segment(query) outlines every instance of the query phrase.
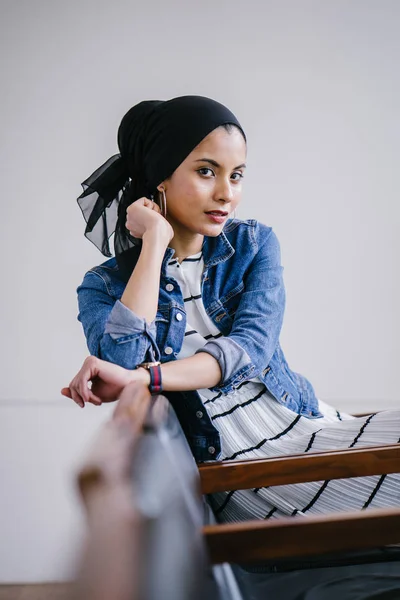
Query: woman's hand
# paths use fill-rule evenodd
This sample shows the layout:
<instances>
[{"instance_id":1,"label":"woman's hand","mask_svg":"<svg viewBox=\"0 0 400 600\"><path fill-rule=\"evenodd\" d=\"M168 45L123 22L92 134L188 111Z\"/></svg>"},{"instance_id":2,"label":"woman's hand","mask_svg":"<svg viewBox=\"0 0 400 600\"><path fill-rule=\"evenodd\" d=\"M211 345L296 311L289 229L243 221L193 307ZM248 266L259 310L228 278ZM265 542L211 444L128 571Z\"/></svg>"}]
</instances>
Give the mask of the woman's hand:
<instances>
[{"instance_id":1,"label":"woman's hand","mask_svg":"<svg viewBox=\"0 0 400 600\"><path fill-rule=\"evenodd\" d=\"M154 202L148 198L142 197L134 202L128 207L127 212L126 227L132 236L138 238L142 238L145 233L151 230L156 229L159 235L165 236L166 244L168 244L174 235L173 229L167 220L161 214L160 207Z\"/></svg>"},{"instance_id":2,"label":"woman's hand","mask_svg":"<svg viewBox=\"0 0 400 600\"><path fill-rule=\"evenodd\" d=\"M145 369L129 370L112 363L111 363L92 356L86 358L81 368L69 385L61 390L63 395L72 399L80 406L84 407L85 403L89 402L96 405L100 405L104 402L108 402L117 400L124 387L134 381L139 381L148 386L150 379L149 375Z\"/></svg>"}]
</instances>

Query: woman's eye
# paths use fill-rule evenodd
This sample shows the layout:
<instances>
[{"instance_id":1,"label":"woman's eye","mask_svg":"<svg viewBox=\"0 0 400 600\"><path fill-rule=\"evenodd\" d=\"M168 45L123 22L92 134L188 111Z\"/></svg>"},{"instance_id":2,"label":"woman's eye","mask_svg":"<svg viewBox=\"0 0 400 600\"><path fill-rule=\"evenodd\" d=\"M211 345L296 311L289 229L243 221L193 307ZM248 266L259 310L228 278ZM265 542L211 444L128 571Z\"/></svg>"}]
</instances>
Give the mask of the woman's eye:
<instances>
[{"instance_id":1,"label":"woman's eye","mask_svg":"<svg viewBox=\"0 0 400 600\"><path fill-rule=\"evenodd\" d=\"M243 178L243 174L239 172L234 172L231 177L234 178L234 181L239 181ZM236 176L235 178L233 177Z\"/></svg>"},{"instance_id":2,"label":"woman's eye","mask_svg":"<svg viewBox=\"0 0 400 600\"><path fill-rule=\"evenodd\" d=\"M211 175L214 175L213 170L207 167L202 167L204 168L200 168L198 171L200 174L207 177Z\"/></svg>"}]
</instances>

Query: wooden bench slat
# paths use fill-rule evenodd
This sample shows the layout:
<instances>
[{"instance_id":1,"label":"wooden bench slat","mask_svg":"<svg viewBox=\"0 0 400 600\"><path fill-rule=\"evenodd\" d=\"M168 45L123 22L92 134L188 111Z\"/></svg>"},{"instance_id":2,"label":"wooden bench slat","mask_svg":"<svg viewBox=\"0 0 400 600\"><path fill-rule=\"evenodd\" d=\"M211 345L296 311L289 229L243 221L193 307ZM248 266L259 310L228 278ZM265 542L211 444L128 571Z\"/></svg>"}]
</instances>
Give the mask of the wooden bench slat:
<instances>
[{"instance_id":1,"label":"wooden bench slat","mask_svg":"<svg viewBox=\"0 0 400 600\"><path fill-rule=\"evenodd\" d=\"M376 446L367 448L338 450L326 452L298 455L293 455L276 458L210 463L203 464L199 468L202 492L206 494L224 491L266 486L272 486L313 481L384 474L400 472L400 444L386 446Z\"/></svg>"},{"instance_id":2,"label":"wooden bench slat","mask_svg":"<svg viewBox=\"0 0 400 600\"><path fill-rule=\"evenodd\" d=\"M307 557L341 552L363 550L400 542L400 508L392 509L371 509L366 511L330 514L331 515L303 517L287 517L269 521L251 521L234 524L228 524L205 526L203 530L212 563L216 564L225 562L238 563L253 563L291 558Z\"/></svg>"}]
</instances>

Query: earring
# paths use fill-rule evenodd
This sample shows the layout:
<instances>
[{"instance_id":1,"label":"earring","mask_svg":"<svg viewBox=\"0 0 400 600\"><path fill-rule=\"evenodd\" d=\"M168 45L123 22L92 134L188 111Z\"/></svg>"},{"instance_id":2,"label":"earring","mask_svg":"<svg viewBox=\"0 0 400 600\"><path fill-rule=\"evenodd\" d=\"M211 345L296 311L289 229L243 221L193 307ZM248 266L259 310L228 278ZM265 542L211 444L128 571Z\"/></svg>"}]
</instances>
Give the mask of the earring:
<instances>
[{"instance_id":1,"label":"earring","mask_svg":"<svg viewBox=\"0 0 400 600\"><path fill-rule=\"evenodd\" d=\"M167 214L167 206L165 188L161 186L161 189L158 189L159 195L159 202L162 216L165 218Z\"/></svg>"},{"instance_id":2,"label":"earring","mask_svg":"<svg viewBox=\"0 0 400 600\"><path fill-rule=\"evenodd\" d=\"M236 208L233 212L233 216L231 218L232 220L236 218Z\"/></svg>"}]
</instances>

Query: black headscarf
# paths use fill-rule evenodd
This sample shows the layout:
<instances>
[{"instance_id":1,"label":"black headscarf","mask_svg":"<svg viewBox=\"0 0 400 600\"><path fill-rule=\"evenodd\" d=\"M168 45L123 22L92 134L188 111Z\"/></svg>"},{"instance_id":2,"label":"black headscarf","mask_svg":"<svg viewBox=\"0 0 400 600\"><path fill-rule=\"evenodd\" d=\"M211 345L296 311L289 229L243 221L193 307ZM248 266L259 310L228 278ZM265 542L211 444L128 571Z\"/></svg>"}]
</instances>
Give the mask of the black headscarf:
<instances>
[{"instance_id":1,"label":"black headscarf","mask_svg":"<svg viewBox=\"0 0 400 600\"><path fill-rule=\"evenodd\" d=\"M127 207L133 202L143 196L151 198L156 194L157 186L171 175L197 145L212 131L221 125L232 124L238 127L246 139L242 128L234 115L223 105L211 99L200 96L184 96L165 101L144 101L131 108L122 119L118 132L118 145L120 153L110 158L82 183L84 191L77 200L86 221L85 236L97 246L105 256L111 256L109 239L115 230L114 243L115 254L120 268L124 271L129 271L129 251L136 243L125 227Z\"/></svg>"}]
</instances>

